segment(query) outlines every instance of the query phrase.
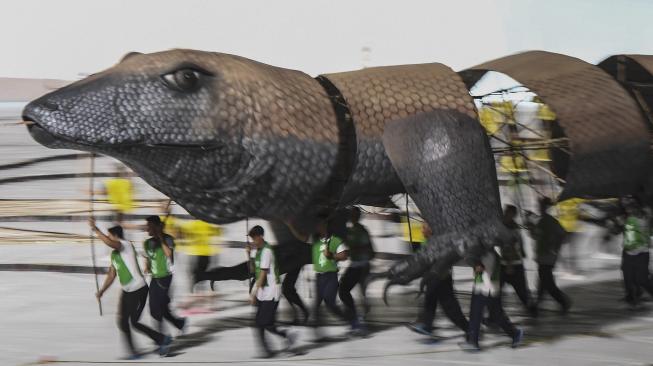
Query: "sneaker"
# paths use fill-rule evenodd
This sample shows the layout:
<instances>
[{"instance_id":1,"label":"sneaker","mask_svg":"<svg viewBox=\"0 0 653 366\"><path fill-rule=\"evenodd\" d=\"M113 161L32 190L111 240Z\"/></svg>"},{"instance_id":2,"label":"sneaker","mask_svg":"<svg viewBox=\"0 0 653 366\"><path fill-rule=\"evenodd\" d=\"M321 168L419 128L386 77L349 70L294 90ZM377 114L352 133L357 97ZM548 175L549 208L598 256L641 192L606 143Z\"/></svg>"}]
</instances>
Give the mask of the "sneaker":
<instances>
[{"instance_id":1,"label":"sneaker","mask_svg":"<svg viewBox=\"0 0 653 366\"><path fill-rule=\"evenodd\" d=\"M414 322L406 324L406 327L412 331L417 333L420 334L428 336L432 336L432 328L427 327L427 326L422 323L417 322Z\"/></svg>"},{"instance_id":2,"label":"sneaker","mask_svg":"<svg viewBox=\"0 0 653 366\"><path fill-rule=\"evenodd\" d=\"M286 350L290 350L296 344L298 336L299 335L295 332L288 331L286 339Z\"/></svg>"},{"instance_id":3,"label":"sneaker","mask_svg":"<svg viewBox=\"0 0 653 366\"><path fill-rule=\"evenodd\" d=\"M567 315L569 313L569 309L570 309L572 305L572 301L568 298L566 298L566 300L564 304L562 304L562 310L561 310L563 315Z\"/></svg>"},{"instance_id":4,"label":"sneaker","mask_svg":"<svg viewBox=\"0 0 653 366\"><path fill-rule=\"evenodd\" d=\"M499 327L499 326L495 320L489 317L481 319L483 320L480 322L485 326L492 329L498 329Z\"/></svg>"},{"instance_id":5,"label":"sneaker","mask_svg":"<svg viewBox=\"0 0 653 366\"><path fill-rule=\"evenodd\" d=\"M273 358L277 356L277 352L273 351L262 351L264 352L257 357L257 358L262 359L268 359Z\"/></svg>"},{"instance_id":6,"label":"sneaker","mask_svg":"<svg viewBox=\"0 0 653 366\"><path fill-rule=\"evenodd\" d=\"M182 327L178 330L180 330L180 335L184 335L187 333L189 325L188 317L184 317Z\"/></svg>"},{"instance_id":7,"label":"sneaker","mask_svg":"<svg viewBox=\"0 0 653 366\"><path fill-rule=\"evenodd\" d=\"M163 357L166 357L170 351L172 340L173 339L169 336L165 336L165 337L162 343L159 348L159 355Z\"/></svg>"},{"instance_id":8,"label":"sneaker","mask_svg":"<svg viewBox=\"0 0 653 366\"><path fill-rule=\"evenodd\" d=\"M470 352L479 352L481 349L478 343L468 342L470 341L466 341L462 342L459 342L458 345L463 351Z\"/></svg>"},{"instance_id":9,"label":"sneaker","mask_svg":"<svg viewBox=\"0 0 653 366\"><path fill-rule=\"evenodd\" d=\"M517 329L517 331L512 340L512 348L516 348L520 346L522 344L524 335L524 331L521 329Z\"/></svg>"},{"instance_id":10,"label":"sneaker","mask_svg":"<svg viewBox=\"0 0 653 366\"><path fill-rule=\"evenodd\" d=\"M358 328L353 328L350 330L349 330L347 335L350 337L355 338L365 338L367 335L368 334L366 330L362 327L356 327Z\"/></svg>"}]
</instances>

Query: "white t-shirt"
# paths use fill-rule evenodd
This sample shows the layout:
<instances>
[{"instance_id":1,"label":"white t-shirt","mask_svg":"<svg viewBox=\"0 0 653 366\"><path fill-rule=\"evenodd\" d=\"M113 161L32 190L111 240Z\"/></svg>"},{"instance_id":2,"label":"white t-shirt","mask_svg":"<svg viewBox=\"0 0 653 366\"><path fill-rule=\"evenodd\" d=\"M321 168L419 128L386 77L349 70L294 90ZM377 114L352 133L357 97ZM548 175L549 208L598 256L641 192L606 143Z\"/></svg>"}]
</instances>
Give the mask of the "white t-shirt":
<instances>
[{"instance_id":1,"label":"white t-shirt","mask_svg":"<svg viewBox=\"0 0 653 366\"><path fill-rule=\"evenodd\" d=\"M267 282L265 286L258 289L256 296L259 301L279 301L281 294L281 286L277 282L275 275L275 257L272 249L265 247L260 250L262 250L260 258L260 266L261 270L267 269Z\"/></svg>"},{"instance_id":2,"label":"white t-shirt","mask_svg":"<svg viewBox=\"0 0 653 366\"><path fill-rule=\"evenodd\" d=\"M116 271L122 288L126 292L132 292L140 289L147 284L146 283L139 266L137 260L136 252L132 244L128 241L124 240L120 240L121 248L117 251L121 260L112 256L112 265ZM122 282L122 276L131 277L130 281L124 284Z\"/></svg>"}]
</instances>

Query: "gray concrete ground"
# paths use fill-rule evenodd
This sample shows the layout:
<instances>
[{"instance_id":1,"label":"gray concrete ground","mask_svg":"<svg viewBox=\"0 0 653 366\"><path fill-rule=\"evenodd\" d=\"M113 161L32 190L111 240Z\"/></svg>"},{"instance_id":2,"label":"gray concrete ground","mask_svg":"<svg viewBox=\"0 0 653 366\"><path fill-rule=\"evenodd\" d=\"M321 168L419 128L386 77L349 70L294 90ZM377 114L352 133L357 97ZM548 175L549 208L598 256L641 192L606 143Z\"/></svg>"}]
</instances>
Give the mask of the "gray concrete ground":
<instances>
[{"instance_id":1,"label":"gray concrete ground","mask_svg":"<svg viewBox=\"0 0 653 366\"><path fill-rule=\"evenodd\" d=\"M561 284L575 302L571 314L561 316L553 302L544 302L541 316L536 320L528 318L509 289L504 296L507 312L527 333L524 347L514 350L509 347L509 339L488 328L482 343L485 349L482 353L470 354L460 350L461 333L439 312L437 320L437 334L443 338L438 343L408 331L403 324L414 319L420 306L415 285L392 288L389 308L381 303L381 283L374 283L368 292L374 308L366 321L372 333L367 339L343 339L347 326L329 319L328 333L336 338L330 343L312 343L312 330L302 327L293 327L300 335L299 345L306 355L268 360L255 359L257 351L250 326L253 308L247 304L247 283L235 281L219 283L215 297L187 308L189 301L188 256L179 254L174 287L176 312L189 315L190 326L186 334L177 337L171 357L162 359L151 353L138 362L119 361L125 353L115 321L119 289L117 283L103 298L104 315L99 317L93 275L66 273L0 271L0 365L23 365L41 363L85 365L130 363L205 365L209 364L388 365L653 365L653 308L647 301L640 309L630 310L619 299L623 296L618 256L600 254L595 240L601 232L588 225L585 233L574 246L578 259L573 276L562 265L558 274ZM90 248L86 239L75 240L11 229L54 231L86 236L88 230L83 220L67 222L28 219L16 220L16 215L85 213L86 204L82 201L69 205L69 201L87 198L88 179L73 178L61 180L44 180L0 185L0 200L15 199L37 200L37 206L26 209L16 203L3 201L0 210L0 265L25 264L90 265ZM37 157L50 156L73 152L44 149L31 141L22 127L9 127L0 132L0 165ZM54 162L0 171L0 179L32 175L88 172L88 160ZM380 221L368 220L378 250L390 253L407 253L408 247L392 234L398 228ZM456 267L454 276L457 291L464 311L468 310L471 273L469 268ZM244 260L242 249L224 247L216 262L220 265L232 265ZM309 303L312 295L311 269L306 267L298 283L299 294ZM246 231L245 222L225 226L225 241L242 241ZM137 180L138 198L161 199L161 194ZM112 171L112 161L100 157L96 172ZM291 312L283 299L279 319L286 324L291 318ZM108 251L97 245L98 265L107 266ZM536 285L534 265L530 260L527 265L531 289ZM381 271L391 263L386 260L375 260L374 271ZM138 334L135 342L145 351L151 345ZM131 232L129 237L138 243L144 234ZM62 203L39 201L43 199L66 200ZM137 211L146 215L154 210L150 208ZM147 309L142 320L151 322Z\"/></svg>"}]
</instances>

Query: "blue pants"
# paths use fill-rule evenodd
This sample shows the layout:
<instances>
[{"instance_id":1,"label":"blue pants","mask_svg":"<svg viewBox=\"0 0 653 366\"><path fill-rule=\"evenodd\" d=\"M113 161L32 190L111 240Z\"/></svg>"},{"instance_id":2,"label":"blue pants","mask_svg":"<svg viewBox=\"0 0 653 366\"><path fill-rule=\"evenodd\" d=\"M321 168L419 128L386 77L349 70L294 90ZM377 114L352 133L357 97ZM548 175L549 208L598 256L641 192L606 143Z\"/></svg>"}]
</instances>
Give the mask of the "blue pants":
<instances>
[{"instance_id":1,"label":"blue pants","mask_svg":"<svg viewBox=\"0 0 653 366\"><path fill-rule=\"evenodd\" d=\"M342 310L336 305L336 297L338 293L338 289L339 285L337 272L326 272L324 273L317 273L316 282L316 295L314 305L315 326L319 326L321 323L321 318L319 309L322 302L326 304L327 308L331 313L344 320L349 321L352 320L347 318Z\"/></svg>"},{"instance_id":2,"label":"blue pants","mask_svg":"<svg viewBox=\"0 0 653 366\"><path fill-rule=\"evenodd\" d=\"M480 326L483 318L485 306L487 306L491 318L503 329L506 334L512 338L516 335L517 330L506 315L503 309L500 297L494 297L477 294L473 294L471 300L469 322L468 342L478 345L480 333Z\"/></svg>"}]
</instances>

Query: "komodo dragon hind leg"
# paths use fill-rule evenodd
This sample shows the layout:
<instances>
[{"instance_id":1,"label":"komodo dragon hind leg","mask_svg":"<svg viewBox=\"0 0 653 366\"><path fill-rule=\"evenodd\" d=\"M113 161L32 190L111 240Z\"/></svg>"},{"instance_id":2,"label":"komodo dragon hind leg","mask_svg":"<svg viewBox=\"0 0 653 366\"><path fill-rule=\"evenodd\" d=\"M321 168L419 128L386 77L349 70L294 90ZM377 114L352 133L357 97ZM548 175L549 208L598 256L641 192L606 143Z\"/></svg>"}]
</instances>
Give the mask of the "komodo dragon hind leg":
<instances>
[{"instance_id":1,"label":"komodo dragon hind leg","mask_svg":"<svg viewBox=\"0 0 653 366\"><path fill-rule=\"evenodd\" d=\"M508 229L501 223L501 209L495 163L486 133L478 121L459 112L447 110L438 110L387 123L382 141L387 153L406 190L420 210L423 217L433 230L433 235L421 249L409 258L396 262L387 273L388 281L385 288L393 284L405 284L421 276L428 271L433 275L440 275L459 260L474 258L510 235Z\"/></svg>"}]
</instances>

